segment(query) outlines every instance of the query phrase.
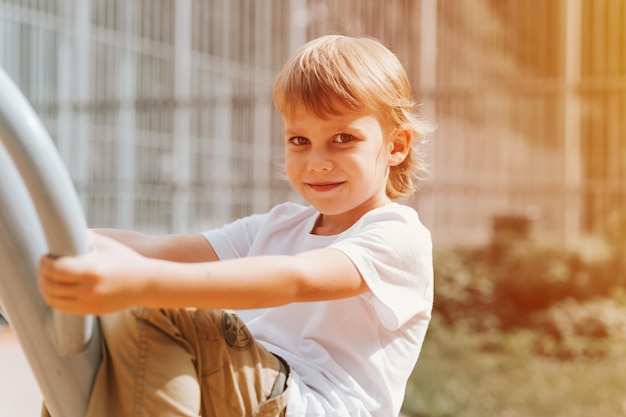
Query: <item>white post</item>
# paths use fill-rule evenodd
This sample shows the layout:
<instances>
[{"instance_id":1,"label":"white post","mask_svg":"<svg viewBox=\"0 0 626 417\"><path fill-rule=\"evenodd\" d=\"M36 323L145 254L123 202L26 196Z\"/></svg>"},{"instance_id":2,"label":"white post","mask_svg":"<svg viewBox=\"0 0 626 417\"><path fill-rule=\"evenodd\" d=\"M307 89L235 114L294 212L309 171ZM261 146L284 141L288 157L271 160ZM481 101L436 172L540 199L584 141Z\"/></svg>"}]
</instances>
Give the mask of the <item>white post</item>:
<instances>
[{"instance_id":1,"label":"white post","mask_svg":"<svg viewBox=\"0 0 626 417\"><path fill-rule=\"evenodd\" d=\"M58 62L57 80L58 82L58 101L57 130L57 147L60 155L66 166L71 166L72 152L73 119L72 100L72 81L73 77L72 58L73 47L72 40L72 15L71 13L73 2L72 0L63 0L60 5L59 19L60 23L59 31Z\"/></svg>"},{"instance_id":2,"label":"white post","mask_svg":"<svg viewBox=\"0 0 626 417\"><path fill-rule=\"evenodd\" d=\"M7 63L9 55L10 52L8 46L8 42L6 41L10 36L9 31L9 27L6 23L0 26L0 62L4 67L5 71L9 70Z\"/></svg>"},{"instance_id":3,"label":"white post","mask_svg":"<svg viewBox=\"0 0 626 417\"><path fill-rule=\"evenodd\" d=\"M272 2L268 2L267 7L258 13L255 25L255 44L256 56L253 64L263 68L263 71L255 71L254 75L255 79L253 97L255 97L253 126L255 134L253 138L254 142L253 177L253 212L260 212L268 210L271 203L270 198L272 146L272 131L271 127L272 119L272 103L264 98L271 97L271 92L264 88L268 83L268 75L265 69L269 68L269 54L265 53L264 46L271 43L271 19L273 15L271 6ZM261 100L255 100L258 96Z\"/></svg>"},{"instance_id":4,"label":"white post","mask_svg":"<svg viewBox=\"0 0 626 417\"><path fill-rule=\"evenodd\" d=\"M74 37L73 41L74 55L74 67L72 83L75 87L74 98L74 103L78 105L78 109L75 119L75 129L71 132L74 152L70 162L70 167L72 168L84 212L89 212L87 204L88 200L85 194L85 187L88 181L88 166L90 133L89 128L89 115L87 107L90 102L90 64L91 0L74 0Z\"/></svg>"},{"instance_id":5,"label":"white post","mask_svg":"<svg viewBox=\"0 0 626 417\"><path fill-rule=\"evenodd\" d=\"M177 0L175 12L175 33L174 70L175 74L174 87L175 104L173 149L174 157L174 187L172 221L172 232L185 232L188 227L190 196L190 85L191 51L191 20L192 4L190 0Z\"/></svg>"},{"instance_id":6,"label":"white post","mask_svg":"<svg viewBox=\"0 0 626 417\"><path fill-rule=\"evenodd\" d=\"M253 190L253 211L258 212L267 211L270 207L271 161L272 157L271 136L271 104L264 102L256 102L254 108L254 128L255 132L254 143L253 176L254 189Z\"/></svg>"},{"instance_id":7,"label":"white post","mask_svg":"<svg viewBox=\"0 0 626 417\"><path fill-rule=\"evenodd\" d=\"M230 104L233 93L231 74L229 70L229 56L228 52L231 47L231 39L226 29L221 41L220 52L221 66L214 90L217 105L215 109L215 127L214 136L215 144L211 162L212 166L212 177L215 184L212 200L214 204L215 210L212 214L212 224L219 225L232 220L231 208L233 192L232 178L233 174L232 161L234 156L232 150L232 109ZM230 8L233 3L224 1L222 12L223 27L227 28L234 23Z\"/></svg>"},{"instance_id":8,"label":"white post","mask_svg":"<svg viewBox=\"0 0 626 417\"><path fill-rule=\"evenodd\" d=\"M564 96L563 134L564 138L564 176L565 188L564 227L563 237L566 243L576 243L580 237L581 201L581 136L580 125L581 107L580 98L574 89L581 81L581 59L582 5L581 0L563 0L565 24L564 43L564 74L566 89Z\"/></svg>"},{"instance_id":9,"label":"white post","mask_svg":"<svg viewBox=\"0 0 626 417\"><path fill-rule=\"evenodd\" d=\"M422 107L422 117L426 118L430 123L435 123L436 107L436 103L434 95L437 85L437 24L438 26L437 0L422 0L420 4L420 30L419 34L420 52L420 78L418 82L417 90L425 94L425 98L417 97ZM432 192L417 195L419 211L424 220L431 228L435 226L436 221L435 196ZM430 142L427 149L427 156L429 162L434 160L435 152L434 145ZM435 179L436 172L433 171L431 181Z\"/></svg>"},{"instance_id":10,"label":"white post","mask_svg":"<svg viewBox=\"0 0 626 417\"><path fill-rule=\"evenodd\" d=\"M306 0L290 0L289 3L290 11L289 44L289 53L292 54L302 45L306 42L306 30L309 18Z\"/></svg>"},{"instance_id":11,"label":"white post","mask_svg":"<svg viewBox=\"0 0 626 417\"><path fill-rule=\"evenodd\" d=\"M233 195L237 190L233 190L232 178L233 174L232 161L234 156L232 144L233 140L232 133L232 110L229 104L233 93L232 89L231 80L224 73L223 77L219 82L215 90L217 106L215 110L216 114L215 137L215 142L214 153L212 159L212 177L215 184L212 200L215 204L215 211L212 215L212 223L218 225L228 222L232 220L231 208Z\"/></svg>"},{"instance_id":12,"label":"white post","mask_svg":"<svg viewBox=\"0 0 626 417\"><path fill-rule=\"evenodd\" d=\"M118 95L120 103L119 112L117 159L118 202L116 206L117 210L117 221L118 227L131 230L134 226L134 200L133 196L135 177L135 135L136 113L135 105L136 91L136 64L134 52L129 45L120 45L120 60L118 70ZM123 24L125 42L132 42L133 38L132 29L132 21L134 14L134 2L125 2L119 10L118 18Z\"/></svg>"}]
</instances>

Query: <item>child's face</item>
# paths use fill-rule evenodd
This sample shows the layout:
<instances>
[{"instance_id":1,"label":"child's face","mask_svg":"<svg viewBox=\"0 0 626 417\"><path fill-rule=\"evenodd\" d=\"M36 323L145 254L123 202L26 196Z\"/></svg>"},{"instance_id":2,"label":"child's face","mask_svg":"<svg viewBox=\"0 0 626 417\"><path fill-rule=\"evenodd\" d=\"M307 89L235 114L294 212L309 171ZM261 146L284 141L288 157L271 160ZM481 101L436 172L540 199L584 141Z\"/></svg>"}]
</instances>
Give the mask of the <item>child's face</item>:
<instances>
[{"instance_id":1,"label":"child's face","mask_svg":"<svg viewBox=\"0 0 626 417\"><path fill-rule=\"evenodd\" d=\"M387 133L375 114L344 111L326 118L321 118L301 106L293 115L284 116L286 173L294 188L326 217L335 216L338 222L345 222L348 227L366 212L389 202L385 192L389 169L389 155L392 145L385 140Z\"/></svg>"}]
</instances>

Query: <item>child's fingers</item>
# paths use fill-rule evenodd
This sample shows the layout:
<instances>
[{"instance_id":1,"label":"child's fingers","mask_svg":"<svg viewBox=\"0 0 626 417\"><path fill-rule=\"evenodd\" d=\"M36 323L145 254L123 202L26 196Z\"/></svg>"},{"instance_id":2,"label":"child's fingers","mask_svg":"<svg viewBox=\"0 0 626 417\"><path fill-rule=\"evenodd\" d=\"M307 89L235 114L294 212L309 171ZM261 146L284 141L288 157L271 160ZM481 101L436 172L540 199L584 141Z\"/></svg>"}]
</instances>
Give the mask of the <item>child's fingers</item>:
<instances>
[{"instance_id":1,"label":"child's fingers","mask_svg":"<svg viewBox=\"0 0 626 417\"><path fill-rule=\"evenodd\" d=\"M72 289L76 286L57 282L49 278L49 276L44 273L39 275L38 284L41 295L47 304L57 309L62 305L64 305L72 301L75 297L74 291Z\"/></svg>"},{"instance_id":2,"label":"child's fingers","mask_svg":"<svg viewBox=\"0 0 626 417\"><path fill-rule=\"evenodd\" d=\"M87 272L80 261L77 257L53 257L49 255L46 255L41 257L39 271L40 275L44 275L46 278L55 282L71 284L81 281L81 277L85 276Z\"/></svg>"}]
</instances>

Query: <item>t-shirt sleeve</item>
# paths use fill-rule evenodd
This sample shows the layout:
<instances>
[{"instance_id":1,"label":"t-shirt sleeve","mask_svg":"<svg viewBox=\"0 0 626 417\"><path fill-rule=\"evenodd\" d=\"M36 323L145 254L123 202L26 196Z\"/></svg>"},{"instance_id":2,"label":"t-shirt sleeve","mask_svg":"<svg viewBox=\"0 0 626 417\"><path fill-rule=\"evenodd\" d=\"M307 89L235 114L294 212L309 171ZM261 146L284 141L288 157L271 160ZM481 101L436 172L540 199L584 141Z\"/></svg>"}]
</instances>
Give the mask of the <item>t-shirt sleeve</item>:
<instances>
[{"instance_id":1,"label":"t-shirt sleeve","mask_svg":"<svg viewBox=\"0 0 626 417\"><path fill-rule=\"evenodd\" d=\"M209 242L221 260L240 258L247 256L256 235L264 219L264 215L252 215L235 221L219 228L202 232L202 234Z\"/></svg>"},{"instance_id":2,"label":"t-shirt sleeve","mask_svg":"<svg viewBox=\"0 0 626 417\"><path fill-rule=\"evenodd\" d=\"M429 231L420 223L416 213L409 215L391 212L373 215L364 221L359 231L352 236L334 243L331 247L340 250L348 256L358 269L371 291L363 295L371 302L383 325L392 331L400 327L414 316L420 314L430 316L432 308L433 295L432 243Z\"/></svg>"}]
</instances>

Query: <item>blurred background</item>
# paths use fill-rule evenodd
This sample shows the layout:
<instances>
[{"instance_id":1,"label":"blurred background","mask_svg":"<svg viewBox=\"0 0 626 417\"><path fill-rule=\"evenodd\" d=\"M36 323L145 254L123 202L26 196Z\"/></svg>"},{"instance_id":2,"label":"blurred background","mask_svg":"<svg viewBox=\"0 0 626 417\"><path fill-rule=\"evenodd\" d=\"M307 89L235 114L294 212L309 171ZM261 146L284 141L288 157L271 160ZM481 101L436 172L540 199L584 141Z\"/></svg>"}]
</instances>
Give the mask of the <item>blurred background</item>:
<instances>
[{"instance_id":1,"label":"blurred background","mask_svg":"<svg viewBox=\"0 0 626 417\"><path fill-rule=\"evenodd\" d=\"M407 394L406 411L415 416L626 416L626 362L619 360L626 335L626 271L626 18L626 1L614 0L0 0L0 65L20 87L46 125L71 174L91 227L118 227L158 233L204 230L298 197L279 176L282 157L282 126L272 103L272 81L290 54L305 41L327 33L375 36L396 53L407 69L422 116L438 125L428 144L432 176L410 202L433 233L436 258L436 303L432 329Z\"/></svg>"},{"instance_id":2,"label":"blurred background","mask_svg":"<svg viewBox=\"0 0 626 417\"><path fill-rule=\"evenodd\" d=\"M53 136L74 180L91 226L125 227L157 232L205 229L295 197L287 184L276 176L282 155L281 126L271 101L272 80L291 53L305 41L326 33L375 36L392 49L406 66L423 115L439 125L431 141L432 178L410 204L416 206L438 245L487 241L498 217L529 218L534 232L555 240L574 242L584 233L600 229L626 203L626 31L624 2L619 0L423 0L237 0L0 0L0 64L24 92Z\"/></svg>"}]
</instances>

